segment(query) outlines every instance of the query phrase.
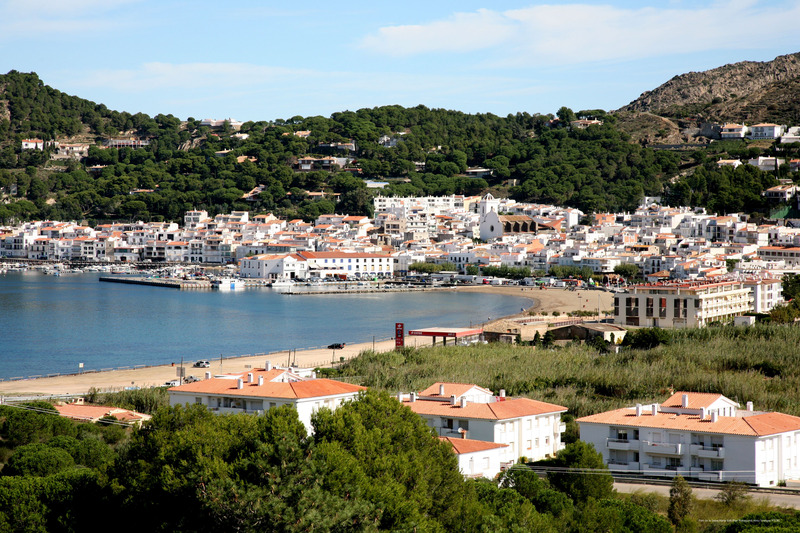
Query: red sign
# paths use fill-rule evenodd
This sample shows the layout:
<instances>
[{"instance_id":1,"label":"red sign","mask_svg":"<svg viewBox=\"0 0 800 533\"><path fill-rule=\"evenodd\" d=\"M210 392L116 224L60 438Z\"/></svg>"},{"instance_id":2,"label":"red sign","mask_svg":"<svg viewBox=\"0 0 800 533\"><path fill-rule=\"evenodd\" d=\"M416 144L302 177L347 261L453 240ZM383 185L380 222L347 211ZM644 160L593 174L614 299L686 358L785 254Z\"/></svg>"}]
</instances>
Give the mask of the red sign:
<instances>
[{"instance_id":1,"label":"red sign","mask_svg":"<svg viewBox=\"0 0 800 533\"><path fill-rule=\"evenodd\" d=\"M395 323L395 344L396 348L400 348L404 347L404 323Z\"/></svg>"}]
</instances>

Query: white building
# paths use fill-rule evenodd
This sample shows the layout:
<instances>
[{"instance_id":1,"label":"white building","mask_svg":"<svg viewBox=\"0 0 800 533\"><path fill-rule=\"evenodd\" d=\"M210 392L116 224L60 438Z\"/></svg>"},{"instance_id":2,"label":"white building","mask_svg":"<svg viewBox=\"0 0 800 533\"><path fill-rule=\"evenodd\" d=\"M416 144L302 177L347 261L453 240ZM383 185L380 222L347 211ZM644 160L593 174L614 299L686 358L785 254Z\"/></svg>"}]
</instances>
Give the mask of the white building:
<instances>
[{"instance_id":1,"label":"white building","mask_svg":"<svg viewBox=\"0 0 800 533\"><path fill-rule=\"evenodd\" d=\"M784 299L782 293L782 280L773 278L758 278L745 281L745 286L751 290L753 306L753 311L757 313L768 313L776 307L784 303Z\"/></svg>"},{"instance_id":2,"label":"white building","mask_svg":"<svg viewBox=\"0 0 800 533\"><path fill-rule=\"evenodd\" d=\"M314 412L323 407L334 410L345 401L355 399L365 387L328 379L305 378L288 369L273 368L268 360L265 367L238 374L228 374L211 377L211 372L206 372L206 379L196 382L173 387L168 390L171 406L187 404L202 404L215 413L251 413L260 414L269 409L285 405L289 405L296 409L300 420L305 426L308 432L312 432L311 417Z\"/></svg>"},{"instance_id":3,"label":"white building","mask_svg":"<svg viewBox=\"0 0 800 533\"><path fill-rule=\"evenodd\" d=\"M394 258L388 255L380 254L341 251L323 252L310 252L302 251L295 254L308 262L308 271L311 276L325 277L344 276L353 278L392 277L394 272Z\"/></svg>"},{"instance_id":4,"label":"white building","mask_svg":"<svg viewBox=\"0 0 800 533\"><path fill-rule=\"evenodd\" d=\"M239 273L242 278L255 278L273 280L295 279L306 280L309 276L308 261L302 257L296 254L263 254L244 258L239 261Z\"/></svg>"},{"instance_id":5,"label":"white building","mask_svg":"<svg viewBox=\"0 0 800 533\"><path fill-rule=\"evenodd\" d=\"M624 408L579 418L581 440L592 444L612 470L632 471L651 476L673 477L679 475L704 481L741 481L762 486L773 486L786 479L796 479L800 474L798 459L800 452L800 417L774 412L755 412L750 402L743 412L737 403L719 394L677 392L661 404Z\"/></svg>"},{"instance_id":6,"label":"white building","mask_svg":"<svg viewBox=\"0 0 800 533\"><path fill-rule=\"evenodd\" d=\"M747 312L753 311L752 290L741 281L725 281L714 283L702 281L668 282L635 286L625 293L615 296L614 301L615 323L632 326L662 327L671 328L702 327L714 321L728 321Z\"/></svg>"},{"instance_id":7,"label":"white building","mask_svg":"<svg viewBox=\"0 0 800 533\"><path fill-rule=\"evenodd\" d=\"M450 444L454 452L457 456L459 469L465 477L492 479L501 472L503 465L503 457L506 453L508 445L463 438L440 437L440 439Z\"/></svg>"},{"instance_id":8,"label":"white building","mask_svg":"<svg viewBox=\"0 0 800 533\"><path fill-rule=\"evenodd\" d=\"M422 392L399 396L401 401L413 411L421 416L441 437L464 438L506 445L499 453L504 464L514 464L521 456L536 461L554 455L562 448L561 435L566 429L559 419L566 407L524 398L506 398L503 390L496 398L490 390L472 384L436 383Z\"/></svg>"},{"instance_id":9,"label":"white building","mask_svg":"<svg viewBox=\"0 0 800 533\"><path fill-rule=\"evenodd\" d=\"M786 126L769 123L762 123L751 126L747 135L748 138L753 139L776 139L782 136L785 132Z\"/></svg>"}]
</instances>

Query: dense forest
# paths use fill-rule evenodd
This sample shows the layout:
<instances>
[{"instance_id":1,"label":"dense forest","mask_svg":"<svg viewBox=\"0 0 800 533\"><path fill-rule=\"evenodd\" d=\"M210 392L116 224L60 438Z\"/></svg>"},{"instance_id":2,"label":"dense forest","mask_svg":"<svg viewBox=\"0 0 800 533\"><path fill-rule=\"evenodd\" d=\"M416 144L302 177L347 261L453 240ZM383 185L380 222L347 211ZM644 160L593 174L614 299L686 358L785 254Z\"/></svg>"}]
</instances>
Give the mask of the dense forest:
<instances>
[{"instance_id":1,"label":"dense forest","mask_svg":"<svg viewBox=\"0 0 800 533\"><path fill-rule=\"evenodd\" d=\"M587 213L635 209L643 197L663 194L672 205L704 206L716 212L768 212L760 191L775 182L775 175L750 168L717 169L714 161L722 157L761 155L768 150L743 143L715 143L690 155L654 150L633 142L615 127L616 117L601 110L573 111L563 106L555 116L519 113L505 117L417 107L389 106L334 113L330 118L316 116L243 123L238 135L228 123L213 130L191 117L184 122L173 116L122 113L48 87L35 75L12 71L0 78L0 221L36 219L85 220L90 224L110 220L179 221L185 210L204 209L213 214L234 210L269 211L283 217L313 219L320 214L336 212L371 215L373 195L435 195L492 193L524 201L548 203L578 208ZM22 138L90 143L88 157L81 161L51 160L52 146L42 151L21 149ZM346 166L322 167L316 162L311 170L297 171L298 157L347 156L354 160ZM105 149L101 143L108 137L145 138L150 145L140 148ZM568 123L577 117L600 118L604 124L573 130ZM491 175L477 178L464 175L468 167L491 169ZM387 182L383 189L366 188L367 179ZM351 141L356 145L343 150L335 144ZM308 192L326 192L324 198ZM244 199L258 185L257 192Z\"/></svg>"},{"instance_id":2,"label":"dense forest","mask_svg":"<svg viewBox=\"0 0 800 533\"><path fill-rule=\"evenodd\" d=\"M217 415L198 405L159 408L142 429L125 429L110 419L97 424L75 422L59 417L50 405L40 402L19 406L0 406L0 431L3 468L0 472L0 531L79 532L112 528L123 531L320 531L374 531L557 532L664 533L700 530L691 491L684 483L680 497L663 498L648 494L618 495L599 453L583 442L573 441L554 458L537 463L549 469L546 480L524 465L502 472L498 480L466 479L458 471L455 453L416 414L385 393L370 391L333 412L323 408L313 417L314 434L309 436L291 406L272 409L263 415ZM729 502L700 502L706 517L717 518L702 528L706 531L760 531L759 520L767 520L773 532L791 531L800 524L800 514L741 499Z\"/></svg>"}]
</instances>

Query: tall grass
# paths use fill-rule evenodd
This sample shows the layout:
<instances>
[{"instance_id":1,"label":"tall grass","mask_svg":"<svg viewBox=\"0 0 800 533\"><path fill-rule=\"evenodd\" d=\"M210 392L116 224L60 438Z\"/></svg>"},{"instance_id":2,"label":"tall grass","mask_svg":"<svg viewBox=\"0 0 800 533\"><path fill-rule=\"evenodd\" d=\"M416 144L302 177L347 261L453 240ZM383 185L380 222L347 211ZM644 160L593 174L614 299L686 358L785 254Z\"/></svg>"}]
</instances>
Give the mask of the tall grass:
<instances>
[{"instance_id":1,"label":"tall grass","mask_svg":"<svg viewBox=\"0 0 800 533\"><path fill-rule=\"evenodd\" d=\"M574 415L581 416L636 403L662 402L672 390L720 393L742 404L753 400L756 410L775 410L800 416L800 328L777 325L759 325L747 328L712 328L672 331L670 343L648 350L624 349L619 353L602 354L586 345L571 345L555 349L499 344L413 349L381 354L365 352L342 367L339 373L344 376L358 376L362 384L394 392L420 390L437 381L475 383L495 391L504 388L509 395L525 396L566 406Z\"/></svg>"}]
</instances>

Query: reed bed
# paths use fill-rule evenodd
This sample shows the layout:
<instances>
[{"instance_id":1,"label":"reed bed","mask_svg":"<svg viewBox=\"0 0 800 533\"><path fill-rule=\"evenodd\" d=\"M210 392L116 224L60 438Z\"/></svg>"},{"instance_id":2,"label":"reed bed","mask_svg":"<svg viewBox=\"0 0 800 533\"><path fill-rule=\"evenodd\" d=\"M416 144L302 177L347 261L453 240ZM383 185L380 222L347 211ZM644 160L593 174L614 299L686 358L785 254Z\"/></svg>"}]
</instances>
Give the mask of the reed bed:
<instances>
[{"instance_id":1,"label":"reed bed","mask_svg":"<svg viewBox=\"0 0 800 533\"><path fill-rule=\"evenodd\" d=\"M742 404L753 400L756 410L775 410L800 416L800 328L778 325L759 325L748 328L726 327L671 331L669 343L647 350L624 348L618 353L603 353L589 346L575 343L551 349L536 347L499 344L426 348L420 349L407 348L400 352L382 353L365 352L339 369L342 376L358 376L362 384L394 392L420 390L437 381L475 383L495 391L505 389L508 395L529 397L566 406L576 417L638 403L662 402L673 390L720 393Z\"/></svg>"}]
</instances>

